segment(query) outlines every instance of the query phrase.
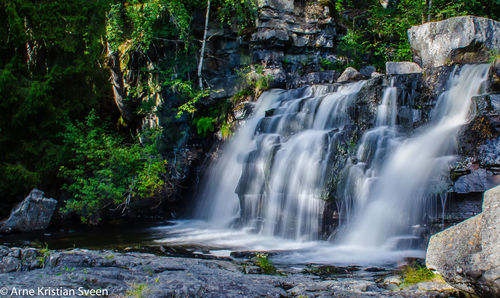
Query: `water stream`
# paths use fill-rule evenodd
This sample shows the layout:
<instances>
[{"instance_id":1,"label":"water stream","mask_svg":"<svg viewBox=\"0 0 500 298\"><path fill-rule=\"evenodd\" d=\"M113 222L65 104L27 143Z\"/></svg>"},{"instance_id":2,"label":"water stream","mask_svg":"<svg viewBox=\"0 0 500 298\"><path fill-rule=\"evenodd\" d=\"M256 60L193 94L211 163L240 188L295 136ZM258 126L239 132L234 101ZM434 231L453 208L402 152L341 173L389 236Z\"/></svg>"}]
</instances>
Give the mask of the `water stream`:
<instances>
[{"instance_id":1,"label":"water stream","mask_svg":"<svg viewBox=\"0 0 500 298\"><path fill-rule=\"evenodd\" d=\"M385 88L383 97L377 109L373 128L366 131L358 143L355 159L350 158L342 171L338 174L340 178L336 194L341 226L329 238L334 241L325 241L322 223L325 210L325 192L332 155L337 154L339 146L346 143L346 129L353 125L349 110L356 104L356 99L365 81L333 86L311 86L293 90L271 90L263 94L255 105L254 112L235 134L210 169L197 208L198 221L179 221L173 226L165 227L170 236L160 241L164 243L189 243L208 246L215 250L235 249L258 250L283 250L288 251L280 257L282 261L332 263L373 263L388 262L404 256L422 256L422 252L411 243L420 236L415 231L422 222L424 201L433 196L439 196L449 189L449 165L455 160L456 138L459 128L468 121L472 96L479 94L488 72L489 65L467 65L453 73L448 80L447 91L440 95L427 124L412 132L402 131L398 124L398 89L393 82Z\"/></svg>"}]
</instances>

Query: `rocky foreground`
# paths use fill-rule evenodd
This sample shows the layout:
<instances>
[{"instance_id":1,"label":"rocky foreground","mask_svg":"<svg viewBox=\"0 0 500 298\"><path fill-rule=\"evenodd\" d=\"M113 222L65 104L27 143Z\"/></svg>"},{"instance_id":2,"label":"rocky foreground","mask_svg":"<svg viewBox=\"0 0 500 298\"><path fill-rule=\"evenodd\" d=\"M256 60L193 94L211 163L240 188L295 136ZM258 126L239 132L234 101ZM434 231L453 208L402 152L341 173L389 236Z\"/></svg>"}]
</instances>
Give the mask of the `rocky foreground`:
<instances>
[{"instance_id":1,"label":"rocky foreground","mask_svg":"<svg viewBox=\"0 0 500 298\"><path fill-rule=\"evenodd\" d=\"M172 296L187 297L280 297L307 296L376 297L386 296L391 297L447 297L455 294L455 290L441 280L428 281L406 286L402 286L400 276L389 270L379 268L331 267L322 271L307 267L300 269L293 266L271 270L275 274L258 274L261 269L250 259L218 258L210 259L194 258L166 257L148 253L133 252L95 251L76 249L65 251L50 251L45 249L23 248L10 248L0 245L0 255L2 259L0 266L0 296L26 297L37 296L102 296L168 297Z\"/></svg>"}]
</instances>

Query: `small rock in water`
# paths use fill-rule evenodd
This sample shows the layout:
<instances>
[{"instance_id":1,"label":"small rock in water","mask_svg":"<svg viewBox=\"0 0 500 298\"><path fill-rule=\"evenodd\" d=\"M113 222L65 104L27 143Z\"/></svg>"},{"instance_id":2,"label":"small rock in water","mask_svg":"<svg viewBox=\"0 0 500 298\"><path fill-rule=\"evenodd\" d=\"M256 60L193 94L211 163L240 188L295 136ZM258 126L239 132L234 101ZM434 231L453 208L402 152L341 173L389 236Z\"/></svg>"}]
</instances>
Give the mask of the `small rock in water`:
<instances>
[{"instance_id":1,"label":"small rock in water","mask_svg":"<svg viewBox=\"0 0 500 298\"><path fill-rule=\"evenodd\" d=\"M368 267L370 268L366 268L365 271L370 272L380 272L385 271L387 270L383 268L373 267Z\"/></svg>"}]
</instances>

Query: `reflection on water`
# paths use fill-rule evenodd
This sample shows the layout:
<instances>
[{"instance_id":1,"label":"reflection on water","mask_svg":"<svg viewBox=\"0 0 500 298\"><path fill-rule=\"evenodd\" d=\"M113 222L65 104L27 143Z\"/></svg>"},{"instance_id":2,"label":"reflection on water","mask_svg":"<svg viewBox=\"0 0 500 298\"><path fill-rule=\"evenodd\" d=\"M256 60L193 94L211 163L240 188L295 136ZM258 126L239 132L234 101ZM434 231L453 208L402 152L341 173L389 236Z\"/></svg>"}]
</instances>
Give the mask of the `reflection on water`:
<instances>
[{"instance_id":1,"label":"reflection on water","mask_svg":"<svg viewBox=\"0 0 500 298\"><path fill-rule=\"evenodd\" d=\"M24 233L20 234L0 235L0 243L4 245L15 246L47 246L51 249L64 249L76 247L90 249L118 249L135 246L146 245L155 245L154 241L163 238L164 234L161 232L156 233L152 227L169 225L171 223L165 222L150 222L148 223L139 223L120 225L114 225L91 228L83 228L52 230L50 229L45 231Z\"/></svg>"}]
</instances>

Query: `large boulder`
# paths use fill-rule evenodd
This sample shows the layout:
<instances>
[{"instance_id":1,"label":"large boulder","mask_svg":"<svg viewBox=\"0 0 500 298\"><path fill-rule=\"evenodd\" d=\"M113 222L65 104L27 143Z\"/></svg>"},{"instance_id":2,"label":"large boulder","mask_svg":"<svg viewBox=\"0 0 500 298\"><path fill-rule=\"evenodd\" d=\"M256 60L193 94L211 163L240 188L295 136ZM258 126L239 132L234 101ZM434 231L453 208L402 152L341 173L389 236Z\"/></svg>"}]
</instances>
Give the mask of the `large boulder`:
<instances>
[{"instance_id":1,"label":"large boulder","mask_svg":"<svg viewBox=\"0 0 500 298\"><path fill-rule=\"evenodd\" d=\"M415 61L422 66L427 67L436 67L452 63L466 63L487 62L490 58L490 51L500 51L500 22L485 18L470 16L452 18L438 22L431 22L409 28L408 33L409 41L412 49Z\"/></svg>"},{"instance_id":2,"label":"large boulder","mask_svg":"<svg viewBox=\"0 0 500 298\"><path fill-rule=\"evenodd\" d=\"M58 202L54 199L44 197L44 192L34 188L29 195L12 211L9 218L0 223L0 232L7 232L18 231L23 232L46 229L49 224Z\"/></svg>"},{"instance_id":3,"label":"large boulder","mask_svg":"<svg viewBox=\"0 0 500 298\"><path fill-rule=\"evenodd\" d=\"M483 212L459 224L432 236L427 250L426 263L427 267L440 273L445 281L459 290L485 297L500 297L500 185L484 193Z\"/></svg>"}]
</instances>

